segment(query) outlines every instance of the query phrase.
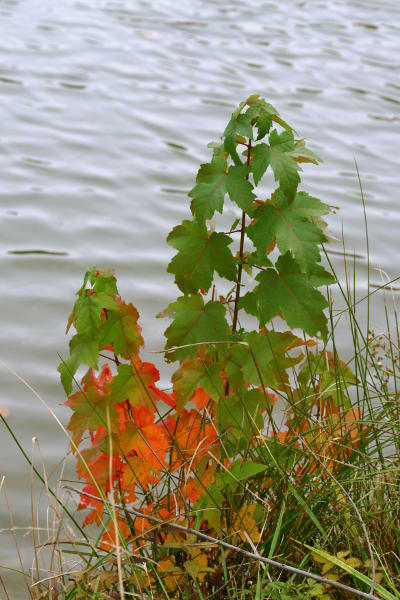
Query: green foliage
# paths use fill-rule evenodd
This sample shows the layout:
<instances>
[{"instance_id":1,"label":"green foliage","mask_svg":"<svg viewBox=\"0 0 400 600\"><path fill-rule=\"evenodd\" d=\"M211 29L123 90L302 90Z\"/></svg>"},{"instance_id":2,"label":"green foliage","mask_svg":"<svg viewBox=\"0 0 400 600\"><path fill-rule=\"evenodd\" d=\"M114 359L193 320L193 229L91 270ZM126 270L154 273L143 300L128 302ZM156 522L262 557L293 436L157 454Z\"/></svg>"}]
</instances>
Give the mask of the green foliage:
<instances>
[{"instance_id":1,"label":"green foliage","mask_svg":"<svg viewBox=\"0 0 400 600\"><path fill-rule=\"evenodd\" d=\"M168 241L178 252L168 266L168 271L175 274L175 281L185 296L169 306L165 313L175 320L167 330L167 348L210 341L229 341L229 334L222 325L223 313L219 311L218 318L211 314L211 305L207 304L203 315L199 314L201 299L194 295L200 291L208 292L212 288L214 272L224 279L236 282L236 292L226 300L232 306L234 318L231 333L236 332L241 310L256 317L261 327L277 316L283 317L291 328L295 328L315 337L319 332L324 340L327 334L326 316L323 312L328 303L317 288L331 284L334 280L322 267L319 245L327 240L324 233L326 224L321 217L329 213L331 208L318 199L298 190L300 181L299 172L301 162L319 163L318 157L305 146L304 140L295 138L292 129L279 115L274 107L257 96L251 96L235 110L223 134L221 145L216 145L210 162L202 165L198 172L195 186L190 192L193 221L186 220L169 234ZM207 230L206 221L211 219L216 211L222 213L227 197L242 211L240 219L232 224L229 234ZM270 167L279 186L265 199L256 199L253 185L258 185ZM259 270L253 290L246 290L242 280L243 268ZM195 348L170 352L167 358L175 360L195 355ZM234 233L240 233L239 247L236 254L229 249L233 245ZM282 132L272 127L272 122L283 128ZM275 248L279 249L280 255L271 254ZM242 161L238 148L244 148ZM252 251L245 250L245 245L254 247ZM240 229L234 232L239 221ZM227 303L220 305L226 310ZM199 305L195 313L192 308Z\"/></svg>"},{"instance_id":2,"label":"green foliage","mask_svg":"<svg viewBox=\"0 0 400 600\"><path fill-rule=\"evenodd\" d=\"M316 263L320 261L320 255L318 245L326 240L322 230L312 219L329 213L329 207L321 203L318 199L314 198L303 192L297 194L291 204L280 188L272 197L269 203L260 205L254 213L255 223L247 227L247 233L257 249L259 256L264 256L268 248L275 242L282 254L290 251L304 273L308 274L314 270Z\"/></svg>"},{"instance_id":3,"label":"green foliage","mask_svg":"<svg viewBox=\"0 0 400 600\"><path fill-rule=\"evenodd\" d=\"M195 221L183 221L183 223L172 230L167 241L179 251L169 265L168 271L175 274L175 280L179 288L185 293L196 292L200 289L209 290L213 280L214 271L231 281L236 281L236 266L232 254L227 247L234 241L224 233L208 232L204 224L200 224ZM189 265L187 261L188 256L192 257Z\"/></svg>"},{"instance_id":4,"label":"green foliage","mask_svg":"<svg viewBox=\"0 0 400 600\"><path fill-rule=\"evenodd\" d=\"M291 328L299 328L312 336L320 332L323 338L326 339L327 333L326 318L322 310L327 307L327 302L323 295L315 289L311 282L305 275L291 255L287 253L278 258L274 268L268 268L257 275L256 280L260 283L253 292L247 293L240 305L248 312L259 318L260 326L264 325L279 314L283 317Z\"/></svg>"},{"instance_id":5,"label":"green foliage","mask_svg":"<svg viewBox=\"0 0 400 600\"><path fill-rule=\"evenodd\" d=\"M160 316L171 316L174 320L165 333L167 339L166 350L178 347L174 350L167 353L168 360L177 360L195 355L198 349L197 345L223 341L227 339L229 326L225 316L225 309L219 302L211 301L205 304L201 294L192 294L178 298L176 302L171 303Z\"/></svg>"}]
</instances>

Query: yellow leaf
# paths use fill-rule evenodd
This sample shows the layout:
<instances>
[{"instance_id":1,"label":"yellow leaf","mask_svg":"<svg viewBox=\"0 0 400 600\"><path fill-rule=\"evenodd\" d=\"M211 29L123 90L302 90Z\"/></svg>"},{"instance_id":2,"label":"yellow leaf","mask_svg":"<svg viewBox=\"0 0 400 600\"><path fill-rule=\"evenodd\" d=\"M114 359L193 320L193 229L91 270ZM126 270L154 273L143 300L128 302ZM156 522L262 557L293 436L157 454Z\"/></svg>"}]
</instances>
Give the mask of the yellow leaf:
<instances>
[{"instance_id":1,"label":"yellow leaf","mask_svg":"<svg viewBox=\"0 0 400 600\"><path fill-rule=\"evenodd\" d=\"M314 561L315 562L323 564L327 563L331 564L329 560L325 558L314 552L313 553L312 551L311 556Z\"/></svg>"},{"instance_id":2,"label":"yellow leaf","mask_svg":"<svg viewBox=\"0 0 400 600\"><path fill-rule=\"evenodd\" d=\"M337 581L339 580L339 576L337 574L333 573L327 573L323 575L328 579L333 581Z\"/></svg>"},{"instance_id":3,"label":"yellow leaf","mask_svg":"<svg viewBox=\"0 0 400 600\"><path fill-rule=\"evenodd\" d=\"M271 488L273 484L273 479L270 477L265 477L261 485L261 490L265 490Z\"/></svg>"},{"instance_id":4,"label":"yellow leaf","mask_svg":"<svg viewBox=\"0 0 400 600\"><path fill-rule=\"evenodd\" d=\"M329 561L325 561L322 568L322 575L324 575L335 565L331 562Z\"/></svg>"},{"instance_id":5,"label":"yellow leaf","mask_svg":"<svg viewBox=\"0 0 400 600\"><path fill-rule=\"evenodd\" d=\"M350 551L348 550L346 551L342 551L338 552L336 556L340 559L342 560L347 557L350 553Z\"/></svg>"},{"instance_id":6,"label":"yellow leaf","mask_svg":"<svg viewBox=\"0 0 400 600\"><path fill-rule=\"evenodd\" d=\"M311 597L320 596L325 593L323 592L325 591L323 585L320 583L315 583L317 584L313 585L309 593Z\"/></svg>"},{"instance_id":7,"label":"yellow leaf","mask_svg":"<svg viewBox=\"0 0 400 600\"><path fill-rule=\"evenodd\" d=\"M354 568L360 568L362 565L362 561L359 559L355 557L351 557L345 560L346 564L347 564Z\"/></svg>"},{"instance_id":8,"label":"yellow leaf","mask_svg":"<svg viewBox=\"0 0 400 600\"><path fill-rule=\"evenodd\" d=\"M256 522L253 517L255 508L258 505L254 504L241 507L233 522L233 528L235 532L237 532L240 538L244 542L248 542L245 531L251 540L255 543L259 542L260 536Z\"/></svg>"},{"instance_id":9,"label":"yellow leaf","mask_svg":"<svg viewBox=\"0 0 400 600\"><path fill-rule=\"evenodd\" d=\"M190 576L195 580L197 579L200 583L203 581L207 573L212 570L207 567L207 555L203 553L198 553L196 557L191 560L186 561L184 564L185 569Z\"/></svg>"},{"instance_id":10,"label":"yellow leaf","mask_svg":"<svg viewBox=\"0 0 400 600\"><path fill-rule=\"evenodd\" d=\"M166 573L162 580L169 591L174 591L182 580L184 576L182 570L178 567L176 567L174 562L170 559L167 559L158 561L158 571L161 573Z\"/></svg>"},{"instance_id":11,"label":"yellow leaf","mask_svg":"<svg viewBox=\"0 0 400 600\"><path fill-rule=\"evenodd\" d=\"M372 565L371 561L372 560L368 559L364 561L364 567L366 568L370 568Z\"/></svg>"}]
</instances>

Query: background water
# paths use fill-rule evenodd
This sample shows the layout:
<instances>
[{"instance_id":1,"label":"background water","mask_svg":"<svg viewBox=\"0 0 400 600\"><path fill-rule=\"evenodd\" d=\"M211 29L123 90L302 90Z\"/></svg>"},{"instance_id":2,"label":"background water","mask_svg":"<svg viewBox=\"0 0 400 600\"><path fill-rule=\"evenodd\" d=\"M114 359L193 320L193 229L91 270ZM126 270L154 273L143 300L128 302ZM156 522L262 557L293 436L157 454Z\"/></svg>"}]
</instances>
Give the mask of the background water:
<instances>
[{"instance_id":1,"label":"background water","mask_svg":"<svg viewBox=\"0 0 400 600\"><path fill-rule=\"evenodd\" d=\"M165 322L154 320L154 315L177 295L166 265L172 251L165 243L166 232L189 213L186 192L192 187L198 166L211 155L205 144L219 136L236 104L253 92L265 96L325 160L321 167L304 166L303 187L326 202L340 206L340 213L330 218L330 230L337 238L344 234L348 251L356 251L361 296L365 290L366 254L361 203L354 162L356 157L364 186L370 233L372 269L382 268L391 277L398 276L400 76L400 6L397 0L270 0L188 0L176 3L169 0L61 0L0 0L0 250L1 272L0 315L1 358L27 380L66 423L67 412L60 406L64 399L57 375L58 352L66 354L65 322L87 266L115 267L122 295L138 306L148 351L162 348ZM38 436L47 465L57 464L67 448L63 435L38 400L7 371L0 369L0 406L8 406L10 423L30 453L32 436ZM29 470L2 425L0 429L1 474L5 476L17 526L29 525ZM0 565L15 565L15 554L6 535L0 533ZM376 294L372 319L378 329L382 324L381 293ZM0 502L0 528L9 526L3 498ZM341 268L340 243L332 248L335 267ZM16 579L11 585L12 598L25 597ZM372 271L372 280L380 284L380 272Z\"/></svg>"}]
</instances>

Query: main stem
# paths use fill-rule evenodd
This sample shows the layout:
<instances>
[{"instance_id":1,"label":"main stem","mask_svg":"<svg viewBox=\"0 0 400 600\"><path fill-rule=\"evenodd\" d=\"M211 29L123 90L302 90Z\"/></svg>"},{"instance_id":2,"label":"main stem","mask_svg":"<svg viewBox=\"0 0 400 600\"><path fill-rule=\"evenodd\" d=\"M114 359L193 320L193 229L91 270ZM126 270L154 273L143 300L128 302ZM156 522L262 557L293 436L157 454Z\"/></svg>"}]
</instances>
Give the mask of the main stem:
<instances>
[{"instance_id":1,"label":"main stem","mask_svg":"<svg viewBox=\"0 0 400 600\"><path fill-rule=\"evenodd\" d=\"M240 294L243 265L244 237L245 239L246 212L243 210L242 214L240 234L239 260L238 275L236 286L235 297L234 310L232 326L232 332L236 332L237 328L239 305ZM247 166L251 165L250 164L251 156L251 140L249 140L249 144L247 146L248 150L247 161ZM227 380L225 387L225 396L229 396L229 383ZM245 178L248 179L248 176Z\"/></svg>"},{"instance_id":2,"label":"main stem","mask_svg":"<svg viewBox=\"0 0 400 600\"><path fill-rule=\"evenodd\" d=\"M232 332L235 332L237 328L238 314L238 307L240 295L241 282L243 266L243 253L245 232L245 228L246 214L244 210L242 213L241 228L240 243L239 256L238 279L237 278L235 297L234 310L232 328Z\"/></svg>"},{"instance_id":3,"label":"main stem","mask_svg":"<svg viewBox=\"0 0 400 600\"><path fill-rule=\"evenodd\" d=\"M236 332L237 326L239 306L240 292L243 267L243 259L244 241L245 235L246 217L246 213L244 210L242 214L240 237L239 259L238 276L236 287L234 310L232 328L232 332ZM251 156L251 140L249 140L248 148L247 161L247 166L251 165L250 164Z\"/></svg>"}]
</instances>

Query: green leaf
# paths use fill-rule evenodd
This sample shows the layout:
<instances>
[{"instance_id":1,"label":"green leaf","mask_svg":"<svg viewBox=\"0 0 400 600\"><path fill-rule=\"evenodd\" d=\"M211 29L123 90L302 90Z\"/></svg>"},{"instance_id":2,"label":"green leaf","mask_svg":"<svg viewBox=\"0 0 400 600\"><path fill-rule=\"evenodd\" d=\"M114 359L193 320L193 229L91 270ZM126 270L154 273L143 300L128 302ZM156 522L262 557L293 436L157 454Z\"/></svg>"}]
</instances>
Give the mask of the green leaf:
<instances>
[{"instance_id":1,"label":"green leaf","mask_svg":"<svg viewBox=\"0 0 400 600\"><path fill-rule=\"evenodd\" d=\"M240 208L251 216L253 212L253 203L255 199L255 196L253 192L253 186L247 179L249 172L249 167L246 165L242 165L238 166L234 166L230 167L226 183L226 187L231 200L237 204Z\"/></svg>"},{"instance_id":2,"label":"green leaf","mask_svg":"<svg viewBox=\"0 0 400 600\"><path fill-rule=\"evenodd\" d=\"M288 382L287 368L292 366L301 360L302 356L291 357L286 353L290 350L303 344L302 340L288 331L283 333L265 329L258 333L254 331L244 335L245 344L231 344L230 353L225 369L228 381L233 389L239 389L244 385L248 384L284 390Z\"/></svg>"},{"instance_id":3,"label":"green leaf","mask_svg":"<svg viewBox=\"0 0 400 600\"><path fill-rule=\"evenodd\" d=\"M94 291L98 294L102 293L110 296L115 297L118 293L116 278L112 270L106 270L100 271L95 268L92 270L90 279L91 283L94 287Z\"/></svg>"},{"instance_id":4,"label":"green leaf","mask_svg":"<svg viewBox=\"0 0 400 600\"><path fill-rule=\"evenodd\" d=\"M256 97L255 96L248 99L249 107L245 114L247 115L253 124L257 127L258 133L257 140L263 138L269 131L272 125L272 121L278 117L278 113L276 109L262 98Z\"/></svg>"},{"instance_id":5,"label":"green leaf","mask_svg":"<svg viewBox=\"0 0 400 600\"><path fill-rule=\"evenodd\" d=\"M165 332L167 339L166 349L170 349L175 347L196 344L198 345L171 350L167 355L167 360L180 360L186 357L193 357L198 351L200 344L205 344L213 342L218 342L226 340L228 333L228 324L225 317L225 309L223 305L218 302L211 301L204 305L203 297L199 294L195 294L178 298L177 301L169 305L165 311L160 316L168 315L174 318L174 320Z\"/></svg>"},{"instance_id":6,"label":"green leaf","mask_svg":"<svg viewBox=\"0 0 400 600\"><path fill-rule=\"evenodd\" d=\"M112 381L111 386L112 399L114 403L120 403L128 400L135 407L145 406L151 411L153 411L157 398L150 388L159 377L158 373L153 366L148 363L143 363L144 369L134 368L129 364L120 364L118 367L118 373ZM153 368L145 368L147 366Z\"/></svg>"},{"instance_id":7,"label":"green leaf","mask_svg":"<svg viewBox=\"0 0 400 600\"><path fill-rule=\"evenodd\" d=\"M193 396L198 388L203 388L207 395L216 401L221 397L223 389L221 374L221 366L218 364L208 364L201 356L194 359L185 360L180 367L172 376L173 389L175 394L175 398L178 409L182 409L185 405Z\"/></svg>"},{"instance_id":8,"label":"green leaf","mask_svg":"<svg viewBox=\"0 0 400 600\"><path fill-rule=\"evenodd\" d=\"M234 113L224 132L224 145L225 149L231 156L236 165L241 165L241 161L236 150L236 136L242 136L251 139L253 138L253 131L250 119L246 114L238 114Z\"/></svg>"},{"instance_id":9,"label":"green leaf","mask_svg":"<svg viewBox=\"0 0 400 600\"><path fill-rule=\"evenodd\" d=\"M119 310L111 311L101 329L101 342L102 348L112 343L114 353L121 356L126 359L131 359L138 354L140 347L145 344L141 335L141 329L138 323L139 314L133 304L129 304L123 303Z\"/></svg>"},{"instance_id":10,"label":"green leaf","mask_svg":"<svg viewBox=\"0 0 400 600\"><path fill-rule=\"evenodd\" d=\"M240 459L233 463L231 468L231 472L234 478L240 481L244 481L258 475L266 470L270 467L268 465L256 463L252 461L243 461Z\"/></svg>"},{"instance_id":11,"label":"green leaf","mask_svg":"<svg viewBox=\"0 0 400 600\"><path fill-rule=\"evenodd\" d=\"M168 272L175 274L175 282L184 293L196 292L200 289L208 291L212 284L214 271L218 271L219 275L232 281L236 281L236 267L234 259L228 247L232 242L231 238L223 233L209 233L205 225L197 222L185 220L171 231L167 239L168 243L178 250L178 254L173 258L168 267Z\"/></svg>"},{"instance_id":12,"label":"green leaf","mask_svg":"<svg viewBox=\"0 0 400 600\"><path fill-rule=\"evenodd\" d=\"M251 168L253 175L255 184L257 185L263 176L271 162L271 150L269 146L265 143L261 143L256 146L252 149L253 156L251 164Z\"/></svg>"},{"instance_id":13,"label":"green leaf","mask_svg":"<svg viewBox=\"0 0 400 600\"><path fill-rule=\"evenodd\" d=\"M61 375L61 381L67 395L69 395L72 389L72 381L74 376L80 365L84 364L96 369L98 365L99 347L99 340L93 339L86 334L76 334L70 341L69 345L70 351L70 355L68 359L59 364L58 370Z\"/></svg>"},{"instance_id":14,"label":"green leaf","mask_svg":"<svg viewBox=\"0 0 400 600\"><path fill-rule=\"evenodd\" d=\"M261 326L268 322L280 313L291 328L300 328L313 337L319 332L325 340L327 333L327 322L323 310L327 305L327 301L318 291L314 289L306 275L300 271L299 266L287 252L284 256L280 256L276 264L276 270L268 268L257 276L259 284L255 290L249 294L254 295L257 306L259 318ZM245 308L249 305L245 303L241 305Z\"/></svg>"},{"instance_id":15,"label":"green leaf","mask_svg":"<svg viewBox=\"0 0 400 600\"><path fill-rule=\"evenodd\" d=\"M270 164L274 173L275 181L278 181L281 188L285 193L289 200L293 199L300 181L299 172L300 167L294 159L289 153L293 150L295 146L293 134L288 131L284 131L279 134L274 128L270 134L269 139L270 147L266 146L261 152L268 155L268 164ZM258 159L261 161L261 157Z\"/></svg>"},{"instance_id":16,"label":"green leaf","mask_svg":"<svg viewBox=\"0 0 400 600\"><path fill-rule=\"evenodd\" d=\"M257 388L246 390L242 389L236 394L222 397L219 406L219 410L220 426L222 431L226 432L224 440L224 446L229 456L237 456L238 453L247 451L249 446L249 441L263 429L265 425L265 412L270 405L270 399L264 392Z\"/></svg>"},{"instance_id":17,"label":"green leaf","mask_svg":"<svg viewBox=\"0 0 400 600\"><path fill-rule=\"evenodd\" d=\"M264 472L269 468L268 466L250 461L242 461L242 459L237 459L232 465L230 471L221 473L219 476L221 486L228 486L231 492L235 492L240 482L245 481Z\"/></svg>"},{"instance_id":18,"label":"green leaf","mask_svg":"<svg viewBox=\"0 0 400 600\"><path fill-rule=\"evenodd\" d=\"M318 288L316 287L327 286L336 283L336 278L330 273L323 268L322 265L317 264L309 275L309 279L312 286Z\"/></svg>"},{"instance_id":19,"label":"green leaf","mask_svg":"<svg viewBox=\"0 0 400 600\"><path fill-rule=\"evenodd\" d=\"M304 193L298 193L290 204L282 190L278 189L272 196L271 202L258 206L254 214L255 223L251 224L246 230L255 245L260 256L264 256L267 249L275 238L279 249L283 255L289 250L303 271L308 274L316 271L316 264L320 259L319 244L326 240L323 231L313 222L306 217L317 216L329 213L329 207L323 204L319 200Z\"/></svg>"},{"instance_id":20,"label":"green leaf","mask_svg":"<svg viewBox=\"0 0 400 600\"><path fill-rule=\"evenodd\" d=\"M226 192L227 166L227 162L224 157L214 154L211 163L202 164L198 172L196 179L196 184L189 194L192 199L191 206L192 213L198 221L203 222L213 217L215 211L222 213L224 199Z\"/></svg>"},{"instance_id":21,"label":"green leaf","mask_svg":"<svg viewBox=\"0 0 400 600\"><path fill-rule=\"evenodd\" d=\"M262 139L269 131L272 125L272 118L271 113L265 110L261 110L259 116L257 120L257 127L258 133L257 140Z\"/></svg>"},{"instance_id":22,"label":"green leaf","mask_svg":"<svg viewBox=\"0 0 400 600\"><path fill-rule=\"evenodd\" d=\"M74 313L76 316L76 328L79 333L86 334L92 337L98 337L98 334L101 323L101 313L103 309L117 309L117 305L115 299L110 295L104 292L96 293L92 290L88 290L84 289L81 296L74 305Z\"/></svg>"}]
</instances>

